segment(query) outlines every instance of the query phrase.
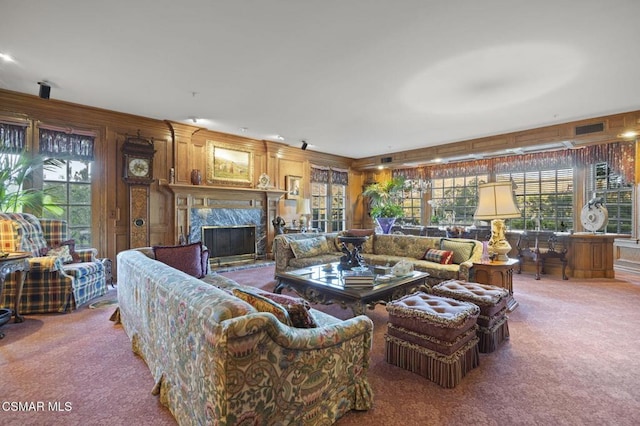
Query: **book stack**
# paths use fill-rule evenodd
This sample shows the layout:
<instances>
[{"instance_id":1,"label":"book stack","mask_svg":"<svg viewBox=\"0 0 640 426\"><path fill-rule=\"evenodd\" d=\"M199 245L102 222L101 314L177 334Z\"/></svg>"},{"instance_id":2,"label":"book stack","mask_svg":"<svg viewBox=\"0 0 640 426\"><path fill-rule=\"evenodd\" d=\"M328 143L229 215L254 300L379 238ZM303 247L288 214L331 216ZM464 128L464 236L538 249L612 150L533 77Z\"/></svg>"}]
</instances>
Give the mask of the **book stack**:
<instances>
[{"instance_id":1,"label":"book stack","mask_svg":"<svg viewBox=\"0 0 640 426\"><path fill-rule=\"evenodd\" d=\"M374 275L372 271L368 270L361 271L345 270L343 273L343 278L344 286L352 288L363 287L372 287L374 282Z\"/></svg>"}]
</instances>

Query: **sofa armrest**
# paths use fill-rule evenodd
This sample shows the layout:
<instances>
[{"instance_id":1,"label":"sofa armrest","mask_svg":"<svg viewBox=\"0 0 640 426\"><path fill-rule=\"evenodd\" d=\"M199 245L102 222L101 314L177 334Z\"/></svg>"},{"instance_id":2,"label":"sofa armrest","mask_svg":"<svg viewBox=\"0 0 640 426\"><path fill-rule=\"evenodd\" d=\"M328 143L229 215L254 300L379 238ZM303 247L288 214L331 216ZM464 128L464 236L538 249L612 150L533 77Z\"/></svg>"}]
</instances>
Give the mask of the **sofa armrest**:
<instances>
[{"instance_id":1,"label":"sofa armrest","mask_svg":"<svg viewBox=\"0 0 640 426\"><path fill-rule=\"evenodd\" d=\"M278 235L274 238L272 251L274 256L275 264L275 272L281 272L286 270L288 266L289 262L294 256L293 252L290 246L289 241L286 236L282 235Z\"/></svg>"},{"instance_id":2,"label":"sofa armrest","mask_svg":"<svg viewBox=\"0 0 640 426\"><path fill-rule=\"evenodd\" d=\"M75 250L76 254L78 254L82 262L93 262L97 261L97 256L98 252L97 249L93 248L87 248L83 249L77 249Z\"/></svg>"},{"instance_id":3,"label":"sofa armrest","mask_svg":"<svg viewBox=\"0 0 640 426\"><path fill-rule=\"evenodd\" d=\"M314 328L295 328L282 323L272 314L259 312L231 319L228 330L229 338L240 338L255 334L258 330L263 329L275 343L284 348L291 350L310 350L327 348L354 339L362 338L367 349L367 356L371 346L373 327L373 321L365 315L358 316L332 324Z\"/></svg>"}]
</instances>

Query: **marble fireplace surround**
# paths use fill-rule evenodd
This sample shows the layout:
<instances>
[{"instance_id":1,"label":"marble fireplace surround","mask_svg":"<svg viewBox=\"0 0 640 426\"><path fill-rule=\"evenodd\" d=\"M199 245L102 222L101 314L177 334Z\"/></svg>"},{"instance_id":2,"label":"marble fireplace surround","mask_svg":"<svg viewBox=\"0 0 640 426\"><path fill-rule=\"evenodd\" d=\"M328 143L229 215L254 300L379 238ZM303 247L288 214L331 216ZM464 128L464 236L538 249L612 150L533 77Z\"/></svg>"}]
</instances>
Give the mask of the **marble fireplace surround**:
<instances>
[{"instance_id":1,"label":"marble fireplace surround","mask_svg":"<svg viewBox=\"0 0 640 426\"><path fill-rule=\"evenodd\" d=\"M177 244L181 228L189 242L201 241L201 226L223 226L256 225L256 254L258 258L268 258L270 254L274 232L271 222L277 215L279 201L287 191L275 189L266 189L223 187L200 185L169 184L165 185L173 195L175 226L175 240Z\"/></svg>"}]
</instances>

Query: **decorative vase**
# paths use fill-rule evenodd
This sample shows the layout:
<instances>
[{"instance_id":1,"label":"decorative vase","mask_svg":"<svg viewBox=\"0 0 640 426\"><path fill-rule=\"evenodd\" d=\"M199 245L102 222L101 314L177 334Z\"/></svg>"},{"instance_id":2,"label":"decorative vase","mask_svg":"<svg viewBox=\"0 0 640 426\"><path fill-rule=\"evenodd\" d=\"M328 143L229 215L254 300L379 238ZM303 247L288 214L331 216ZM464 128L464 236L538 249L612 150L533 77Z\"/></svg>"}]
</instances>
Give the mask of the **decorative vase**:
<instances>
[{"instance_id":1,"label":"decorative vase","mask_svg":"<svg viewBox=\"0 0 640 426\"><path fill-rule=\"evenodd\" d=\"M193 169L191 173L191 183L194 185L200 185L202 181L202 177L201 173L199 169Z\"/></svg>"},{"instance_id":2,"label":"decorative vase","mask_svg":"<svg viewBox=\"0 0 640 426\"><path fill-rule=\"evenodd\" d=\"M392 217L391 218L387 217L379 217L375 219L382 230L383 234L389 234L393 225L395 224L396 218Z\"/></svg>"}]
</instances>

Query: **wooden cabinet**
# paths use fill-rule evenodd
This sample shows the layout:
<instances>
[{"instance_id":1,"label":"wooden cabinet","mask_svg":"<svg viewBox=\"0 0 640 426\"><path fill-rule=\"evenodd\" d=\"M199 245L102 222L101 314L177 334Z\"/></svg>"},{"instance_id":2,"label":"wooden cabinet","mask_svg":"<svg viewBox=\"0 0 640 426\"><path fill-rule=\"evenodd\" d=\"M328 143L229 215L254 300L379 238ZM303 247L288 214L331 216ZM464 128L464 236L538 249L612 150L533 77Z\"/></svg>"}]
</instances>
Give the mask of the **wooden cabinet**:
<instances>
[{"instance_id":1,"label":"wooden cabinet","mask_svg":"<svg viewBox=\"0 0 640 426\"><path fill-rule=\"evenodd\" d=\"M569 265L571 272L571 276L575 278L615 278L613 248L613 243L616 238L628 237L627 235L611 234L576 233L569 236Z\"/></svg>"}]
</instances>

